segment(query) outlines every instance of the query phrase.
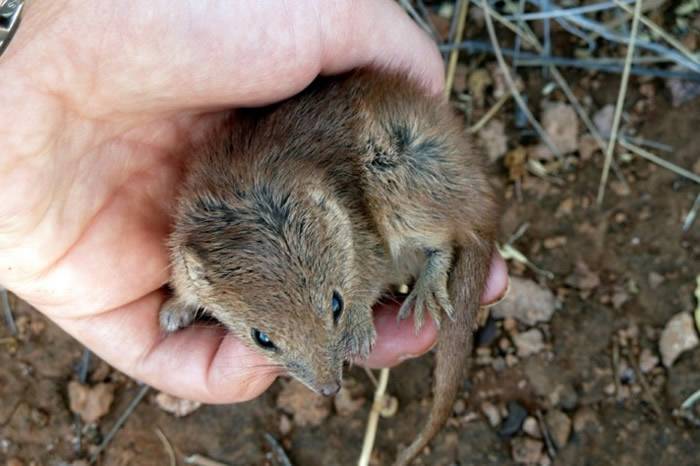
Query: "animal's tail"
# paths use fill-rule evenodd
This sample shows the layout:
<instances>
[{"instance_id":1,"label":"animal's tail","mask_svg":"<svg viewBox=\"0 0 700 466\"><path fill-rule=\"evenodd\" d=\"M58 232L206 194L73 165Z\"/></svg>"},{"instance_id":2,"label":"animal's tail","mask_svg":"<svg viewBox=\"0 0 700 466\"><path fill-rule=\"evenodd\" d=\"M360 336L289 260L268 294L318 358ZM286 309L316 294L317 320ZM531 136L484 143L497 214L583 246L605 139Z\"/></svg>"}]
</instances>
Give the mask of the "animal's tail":
<instances>
[{"instance_id":1,"label":"animal's tail","mask_svg":"<svg viewBox=\"0 0 700 466\"><path fill-rule=\"evenodd\" d=\"M480 297L487 279L493 246L481 244L476 246L457 248L455 261L449 279L449 291L455 311L455 320L443 319L437 346L437 361L434 373L433 395L434 399L427 423L413 442L398 455L395 466L407 466L443 427L451 413L455 399L462 385L467 359L471 351L473 333L480 302Z\"/></svg>"}]
</instances>

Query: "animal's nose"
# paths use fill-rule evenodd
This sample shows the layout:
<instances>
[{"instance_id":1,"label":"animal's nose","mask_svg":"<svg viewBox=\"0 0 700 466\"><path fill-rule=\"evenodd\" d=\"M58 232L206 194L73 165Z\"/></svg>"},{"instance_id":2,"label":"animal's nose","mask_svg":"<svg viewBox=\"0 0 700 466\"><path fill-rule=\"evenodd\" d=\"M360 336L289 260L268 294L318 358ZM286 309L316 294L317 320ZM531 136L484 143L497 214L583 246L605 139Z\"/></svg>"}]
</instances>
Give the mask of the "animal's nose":
<instances>
[{"instance_id":1,"label":"animal's nose","mask_svg":"<svg viewBox=\"0 0 700 466\"><path fill-rule=\"evenodd\" d=\"M337 382L328 383L320 386L320 393L325 396L332 396L336 394L340 389L340 383L336 381Z\"/></svg>"}]
</instances>

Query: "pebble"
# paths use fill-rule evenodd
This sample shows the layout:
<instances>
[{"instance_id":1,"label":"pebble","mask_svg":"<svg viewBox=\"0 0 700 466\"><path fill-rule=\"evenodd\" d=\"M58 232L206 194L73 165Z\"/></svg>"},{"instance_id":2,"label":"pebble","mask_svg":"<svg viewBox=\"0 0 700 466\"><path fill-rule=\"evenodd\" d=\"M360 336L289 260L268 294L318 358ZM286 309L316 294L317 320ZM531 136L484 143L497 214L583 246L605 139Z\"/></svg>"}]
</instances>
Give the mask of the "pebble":
<instances>
[{"instance_id":1,"label":"pebble","mask_svg":"<svg viewBox=\"0 0 700 466\"><path fill-rule=\"evenodd\" d=\"M361 395L361 391L362 387L357 384L357 382L352 379L346 379L343 384L340 390L333 399L334 406L337 413L341 416L347 416L351 415L363 407L366 400Z\"/></svg>"},{"instance_id":2,"label":"pebble","mask_svg":"<svg viewBox=\"0 0 700 466\"><path fill-rule=\"evenodd\" d=\"M539 427L538 421L532 416L528 416L524 421L522 430L531 437L538 439L542 439L542 434Z\"/></svg>"},{"instance_id":3,"label":"pebble","mask_svg":"<svg viewBox=\"0 0 700 466\"><path fill-rule=\"evenodd\" d=\"M582 407L576 411L573 417L573 432L580 433L586 431L596 432L600 430L600 422L596 413L591 407Z\"/></svg>"},{"instance_id":4,"label":"pebble","mask_svg":"<svg viewBox=\"0 0 700 466\"><path fill-rule=\"evenodd\" d=\"M280 416L279 423L279 432L282 436L286 436L287 435L291 432L292 428L292 424L291 420L287 415L283 414Z\"/></svg>"},{"instance_id":5,"label":"pebble","mask_svg":"<svg viewBox=\"0 0 700 466\"><path fill-rule=\"evenodd\" d=\"M499 435L502 437L511 437L521 430L524 421L528 414L525 408L516 401L508 401L508 414L499 431Z\"/></svg>"},{"instance_id":6,"label":"pebble","mask_svg":"<svg viewBox=\"0 0 700 466\"><path fill-rule=\"evenodd\" d=\"M486 417L491 427L497 427L501 422L501 416L499 411L497 407L493 404L487 401L482 403L480 407L481 411Z\"/></svg>"},{"instance_id":7,"label":"pebble","mask_svg":"<svg viewBox=\"0 0 700 466\"><path fill-rule=\"evenodd\" d=\"M183 417L189 415L200 407L201 407L201 403L175 397L161 391L155 398L156 403L161 409L178 417Z\"/></svg>"},{"instance_id":8,"label":"pebble","mask_svg":"<svg viewBox=\"0 0 700 466\"><path fill-rule=\"evenodd\" d=\"M532 326L539 322L547 322L551 319L557 304L556 298L550 290L539 285L533 281L516 277L510 277L510 290L504 299L492 308L492 315L496 318L502 319L509 318L513 318L527 325Z\"/></svg>"},{"instance_id":9,"label":"pebble","mask_svg":"<svg viewBox=\"0 0 700 466\"><path fill-rule=\"evenodd\" d=\"M68 386L68 391L69 403L71 411L80 415L84 422L89 423L95 422L109 412L112 403L114 398L115 385L101 383L92 387L78 383L77 381L71 381Z\"/></svg>"},{"instance_id":10,"label":"pebble","mask_svg":"<svg viewBox=\"0 0 700 466\"><path fill-rule=\"evenodd\" d=\"M475 341L477 346L484 347L489 347L498 336L498 328L494 319L489 318L486 323L483 327L479 328L475 336Z\"/></svg>"},{"instance_id":11,"label":"pebble","mask_svg":"<svg viewBox=\"0 0 700 466\"><path fill-rule=\"evenodd\" d=\"M511 354L507 354L505 357L505 362L507 367L511 367L515 366L518 362L518 358L515 355Z\"/></svg>"},{"instance_id":12,"label":"pebble","mask_svg":"<svg viewBox=\"0 0 700 466\"><path fill-rule=\"evenodd\" d=\"M553 441L558 450L564 447L568 441L572 426L572 422L566 414L559 410L550 410L545 416L545 422L550 433Z\"/></svg>"},{"instance_id":13,"label":"pebble","mask_svg":"<svg viewBox=\"0 0 700 466\"><path fill-rule=\"evenodd\" d=\"M517 331L517 322L514 318L508 317L503 320L503 329L510 334L516 333Z\"/></svg>"},{"instance_id":14,"label":"pebble","mask_svg":"<svg viewBox=\"0 0 700 466\"><path fill-rule=\"evenodd\" d=\"M665 278L660 274L656 272L650 272L648 276L648 278L649 284L652 289L656 289L657 288L664 282Z\"/></svg>"},{"instance_id":15,"label":"pebble","mask_svg":"<svg viewBox=\"0 0 700 466\"><path fill-rule=\"evenodd\" d=\"M542 333L537 329L532 329L525 332L517 334L512 337L514 343L517 348L517 353L519 357L526 357L541 352L544 348L544 339Z\"/></svg>"},{"instance_id":16,"label":"pebble","mask_svg":"<svg viewBox=\"0 0 700 466\"><path fill-rule=\"evenodd\" d=\"M279 394L277 400L277 406L293 416L293 423L301 427L306 426L317 426L321 424L326 417L330 414L332 401L328 398L316 394L300 383L291 379L284 387Z\"/></svg>"},{"instance_id":17,"label":"pebble","mask_svg":"<svg viewBox=\"0 0 700 466\"><path fill-rule=\"evenodd\" d=\"M543 444L541 441L525 437L520 437L512 440L511 445L513 460L518 463L525 464L537 464L540 460L542 456Z\"/></svg>"},{"instance_id":18,"label":"pebble","mask_svg":"<svg viewBox=\"0 0 700 466\"><path fill-rule=\"evenodd\" d=\"M659 348L664 366L671 367L677 358L685 351L695 348L700 342L695 327L693 319L689 313L685 312L681 312L672 317L667 323L661 335L659 343Z\"/></svg>"},{"instance_id":19,"label":"pebble","mask_svg":"<svg viewBox=\"0 0 700 466\"><path fill-rule=\"evenodd\" d=\"M17 458L9 458L6 463L6 466L24 466L25 463L21 460Z\"/></svg>"},{"instance_id":20,"label":"pebble","mask_svg":"<svg viewBox=\"0 0 700 466\"><path fill-rule=\"evenodd\" d=\"M466 409L466 404L464 400L462 399L458 399L455 403L453 409L454 413L459 416L460 415L464 413Z\"/></svg>"}]
</instances>

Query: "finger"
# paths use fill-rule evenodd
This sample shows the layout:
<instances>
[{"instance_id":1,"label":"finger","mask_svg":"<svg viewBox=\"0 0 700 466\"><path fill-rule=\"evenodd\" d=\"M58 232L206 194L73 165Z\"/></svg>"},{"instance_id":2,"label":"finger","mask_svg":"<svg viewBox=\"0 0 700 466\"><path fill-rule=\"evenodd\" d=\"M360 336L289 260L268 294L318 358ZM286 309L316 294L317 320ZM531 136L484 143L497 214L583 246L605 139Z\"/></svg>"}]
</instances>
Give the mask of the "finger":
<instances>
[{"instance_id":1,"label":"finger","mask_svg":"<svg viewBox=\"0 0 700 466\"><path fill-rule=\"evenodd\" d=\"M397 321L396 316L398 305L381 305L376 308L374 314L374 320L377 336L375 345L367 360L362 364L371 368L393 367L404 360L419 356L430 350L437 339L438 331L432 318L427 320L416 335L413 319L408 319Z\"/></svg>"},{"instance_id":2,"label":"finger","mask_svg":"<svg viewBox=\"0 0 700 466\"><path fill-rule=\"evenodd\" d=\"M482 305L489 306L493 305L500 301L506 295L509 284L509 280L507 266L504 260L498 251L495 251L492 258L489 275L485 288L482 294L481 301Z\"/></svg>"},{"instance_id":3,"label":"finger","mask_svg":"<svg viewBox=\"0 0 700 466\"><path fill-rule=\"evenodd\" d=\"M377 332L377 340L373 351L368 358L365 365L373 368L392 367L407 359L418 357L428 351L433 347L438 336L438 331L432 319L427 319L417 336L410 318L397 322L396 317L398 306L392 305L382 305L375 310L375 325ZM486 286L481 300L483 304L491 304L498 301L506 292L508 284L507 268L505 262L497 251L493 257Z\"/></svg>"},{"instance_id":4,"label":"finger","mask_svg":"<svg viewBox=\"0 0 700 466\"><path fill-rule=\"evenodd\" d=\"M39 80L39 87L47 93L65 96L71 107L81 110L79 114L96 118L136 111L143 115L149 112L227 106L260 105L291 96L308 85L319 73L335 73L371 63L410 69L435 92L442 87L442 62L434 44L392 0L302 0L291 2L246 2L244 7L237 2L182 2L174 9L172 0L153 0L145 3L127 0L116 5L111 2L82 2L75 8L65 8L52 19L27 17L24 32L27 36L12 58L17 66L33 71L28 75ZM49 62L37 67L37 57L52 57ZM59 60L54 57L64 57L69 49L71 60ZM95 42L76 38L99 37Z\"/></svg>"},{"instance_id":5,"label":"finger","mask_svg":"<svg viewBox=\"0 0 700 466\"><path fill-rule=\"evenodd\" d=\"M78 339L111 365L135 378L166 392L182 398L209 403L226 403L247 401L258 396L265 391L280 373L278 369L270 367L267 359L250 351L238 339L226 335L222 329L208 326L192 327L165 337L158 325L157 313L164 296L156 292L134 303L119 309L91 317L75 319L55 319L56 323Z\"/></svg>"}]
</instances>

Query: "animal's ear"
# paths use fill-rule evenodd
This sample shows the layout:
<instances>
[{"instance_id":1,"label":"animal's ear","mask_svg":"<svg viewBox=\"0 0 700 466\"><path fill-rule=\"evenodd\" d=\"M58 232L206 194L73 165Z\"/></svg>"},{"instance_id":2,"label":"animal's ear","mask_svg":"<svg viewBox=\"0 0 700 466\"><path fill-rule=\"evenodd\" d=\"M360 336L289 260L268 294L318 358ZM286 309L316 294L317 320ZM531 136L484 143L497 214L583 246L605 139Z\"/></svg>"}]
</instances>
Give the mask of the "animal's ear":
<instances>
[{"instance_id":1,"label":"animal's ear","mask_svg":"<svg viewBox=\"0 0 700 466\"><path fill-rule=\"evenodd\" d=\"M181 257L182 263L187 275L194 285L199 287L209 285L209 281L205 270L204 263L199 254L198 255L194 248L187 246L181 247Z\"/></svg>"}]
</instances>

